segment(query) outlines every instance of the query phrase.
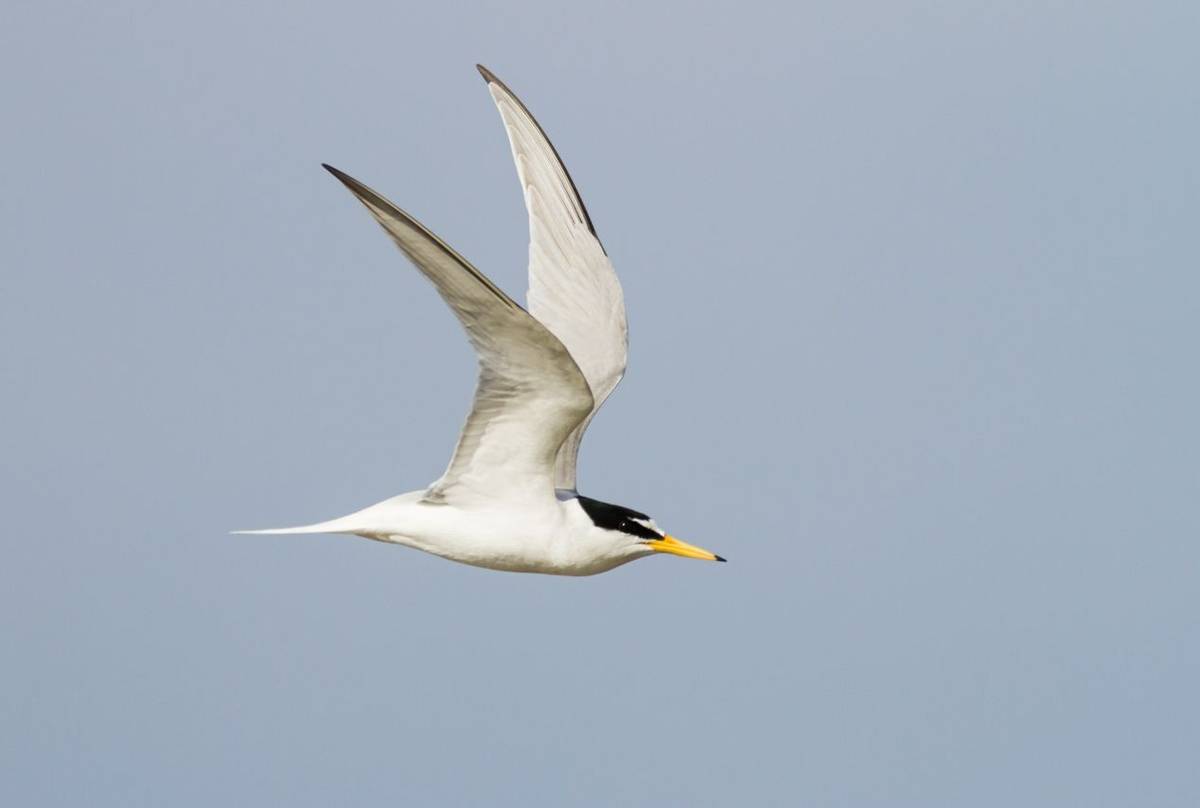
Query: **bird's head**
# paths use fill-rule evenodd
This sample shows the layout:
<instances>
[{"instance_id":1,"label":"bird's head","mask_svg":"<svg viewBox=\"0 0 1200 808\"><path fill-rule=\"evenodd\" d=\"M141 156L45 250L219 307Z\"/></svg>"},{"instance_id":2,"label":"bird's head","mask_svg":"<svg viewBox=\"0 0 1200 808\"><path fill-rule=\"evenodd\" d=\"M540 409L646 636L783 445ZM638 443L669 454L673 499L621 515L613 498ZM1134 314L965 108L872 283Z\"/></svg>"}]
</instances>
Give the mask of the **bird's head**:
<instances>
[{"instance_id":1,"label":"bird's head","mask_svg":"<svg viewBox=\"0 0 1200 808\"><path fill-rule=\"evenodd\" d=\"M642 513L622 506L606 503L579 495L576 500L595 526L609 534L632 559L657 553L667 553L689 558L723 562L725 559L707 550L689 544L667 534L658 527L652 518Z\"/></svg>"}]
</instances>

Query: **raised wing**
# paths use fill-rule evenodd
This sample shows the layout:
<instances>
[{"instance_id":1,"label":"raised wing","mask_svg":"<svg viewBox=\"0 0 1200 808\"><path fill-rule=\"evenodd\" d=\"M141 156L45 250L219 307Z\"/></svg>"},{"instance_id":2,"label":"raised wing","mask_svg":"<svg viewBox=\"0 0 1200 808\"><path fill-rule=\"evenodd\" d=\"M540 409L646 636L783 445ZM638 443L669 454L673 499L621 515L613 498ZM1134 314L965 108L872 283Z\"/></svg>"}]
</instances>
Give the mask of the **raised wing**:
<instances>
[{"instance_id":1,"label":"raised wing","mask_svg":"<svg viewBox=\"0 0 1200 808\"><path fill-rule=\"evenodd\" d=\"M431 282L461 322L479 357L480 371L473 405L445 474L429 488L425 499L432 502L473 502L554 498L554 456L570 432L592 412L593 399L587 381L561 341L447 244L375 191L335 168L325 165L366 207L402 251Z\"/></svg>"},{"instance_id":2,"label":"raised wing","mask_svg":"<svg viewBox=\"0 0 1200 808\"><path fill-rule=\"evenodd\" d=\"M530 223L529 291L527 298L530 312L553 332L570 352L586 379L595 402L592 410L568 436L557 455L555 474L557 487L574 490L576 486L576 462L579 445L590 420L624 375L627 361L627 323L622 290L611 263L597 237L585 207L563 163L544 132L520 100L486 68L478 66L503 119L522 186Z\"/></svg>"}]
</instances>

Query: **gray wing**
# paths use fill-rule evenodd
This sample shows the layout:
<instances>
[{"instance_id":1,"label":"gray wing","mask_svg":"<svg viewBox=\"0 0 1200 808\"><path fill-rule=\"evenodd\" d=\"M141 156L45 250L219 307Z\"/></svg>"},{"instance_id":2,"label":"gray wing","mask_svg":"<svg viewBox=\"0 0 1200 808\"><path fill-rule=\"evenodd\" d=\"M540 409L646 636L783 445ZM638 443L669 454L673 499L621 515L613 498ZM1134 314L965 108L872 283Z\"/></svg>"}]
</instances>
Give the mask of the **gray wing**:
<instances>
[{"instance_id":1,"label":"gray wing","mask_svg":"<svg viewBox=\"0 0 1200 808\"><path fill-rule=\"evenodd\" d=\"M430 487L425 499L435 502L460 502L554 498L554 460L567 435L592 412L593 399L587 382L573 358L558 338L448 245L381 195L339 170L325 165L366 207L400 249L432 283L460 321L478 355L480 369L473 405L445 474Z\"/></svg>"},{"instance_id":2,"label":"gray wing","mask_svg":"<svg viewBox=\"0 0 1200 808\"><path fill-rule=\"evenodd\" d=\"M611 263L595 233L589 215L563 163L539 124L520 100L486 68L478 66L502 117L524 194L530 225L528 305L530 312L562 341L586 378L594 400L593 408L565 440L556 458L556 482L559 488L575 489L577 456L581 439L592 417L621 380L627 364L627 322L622 290Z\"/></svg>"}]
</instances>

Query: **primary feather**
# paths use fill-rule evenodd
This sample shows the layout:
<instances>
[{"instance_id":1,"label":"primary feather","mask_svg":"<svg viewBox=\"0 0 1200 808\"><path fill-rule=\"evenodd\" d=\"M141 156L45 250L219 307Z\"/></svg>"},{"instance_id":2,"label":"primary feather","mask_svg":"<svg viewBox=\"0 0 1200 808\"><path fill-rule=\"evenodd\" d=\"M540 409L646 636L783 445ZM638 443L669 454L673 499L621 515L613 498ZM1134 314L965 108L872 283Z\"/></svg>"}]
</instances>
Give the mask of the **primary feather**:
<instances>
[{"instance_id":1,"label":"primary feather","mask_svg":"<svg viewBox=\"0 0 1200 808\"><path fill-rule=\"evenodd\" d=\"M557 454L555 475L558 488L575 490L577 486L577 455L584 432L595 413L621 380L627 364L627 324L623 293L612 264L594 230L593 223L568 172L541 126L518 98L486 68L478 66L499 111L507 133L529 217L530 238L528 303L530 312L564 343L586 378L594 401L590 412L570 433Z\"/></svg>"},{"instance_id":2,"label":"primary feather","mask_svg":"<svg viewBox=\"0 0 1200 808\"><path fill-rule=\"evenodd\" d=\"M473 405L445 474L430 486L426 497L431 503L474 499L553 497L555 483L551 473L553 459L568 434L592 411L592 393L578 366L560 340L442 240L388 200L340 170L325 166L359 199L407 257L430 280L462 324L478 355L480 369Z\"/></svg>"}]
</instances>

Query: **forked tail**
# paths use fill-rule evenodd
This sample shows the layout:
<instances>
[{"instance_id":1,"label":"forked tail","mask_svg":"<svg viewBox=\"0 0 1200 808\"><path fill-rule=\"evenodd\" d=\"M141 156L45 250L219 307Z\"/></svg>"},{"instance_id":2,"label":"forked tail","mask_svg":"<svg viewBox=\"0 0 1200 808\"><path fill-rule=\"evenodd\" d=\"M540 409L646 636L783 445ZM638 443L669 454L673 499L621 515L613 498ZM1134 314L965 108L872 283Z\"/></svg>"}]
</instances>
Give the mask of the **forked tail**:
<instances>
[{"instance_id":1,"label":"forked tail","mask_svg":"<svg viewBox=\"0 0 1200 808\"><path fill-rule=\"evenodd\" d=\"M234 534L265 535L290 534L346 533L355 532L351 517L343 517L338 519L302 526L282 528L243 530L230 531Z\"/></svg>"},{"instance_id":2,"label":"forked tail","mask_svg":"<svg viewBox=\"0 0 1200 808\"><path fill-rule=\"evenodd\" d=\"M326 521L303 526L267 529L231 531L237 534L307 534L330 533L355 534L373 538L397 532L395 528L399 515L406 507L414 505L426 495L425 489L401 494L345 516Z\"/></svg>"}]
</instances>

